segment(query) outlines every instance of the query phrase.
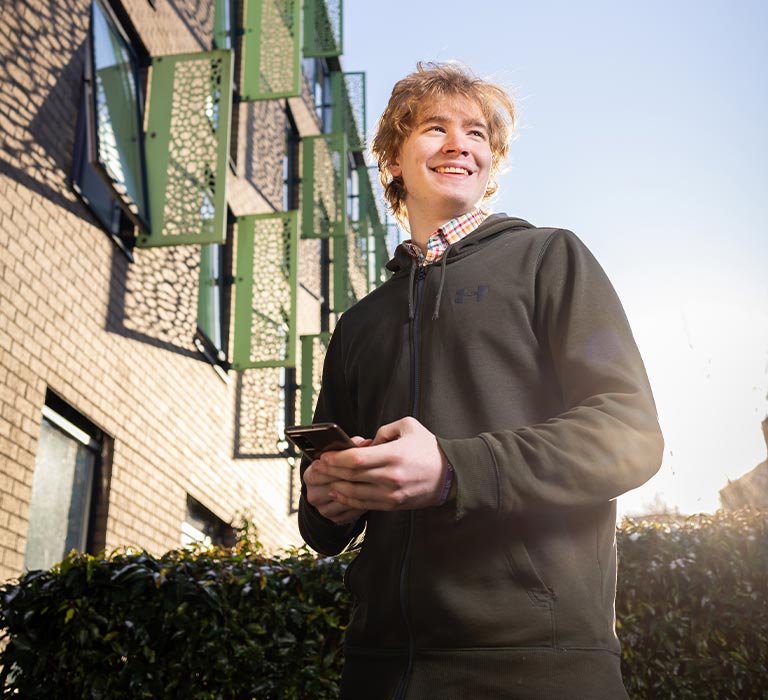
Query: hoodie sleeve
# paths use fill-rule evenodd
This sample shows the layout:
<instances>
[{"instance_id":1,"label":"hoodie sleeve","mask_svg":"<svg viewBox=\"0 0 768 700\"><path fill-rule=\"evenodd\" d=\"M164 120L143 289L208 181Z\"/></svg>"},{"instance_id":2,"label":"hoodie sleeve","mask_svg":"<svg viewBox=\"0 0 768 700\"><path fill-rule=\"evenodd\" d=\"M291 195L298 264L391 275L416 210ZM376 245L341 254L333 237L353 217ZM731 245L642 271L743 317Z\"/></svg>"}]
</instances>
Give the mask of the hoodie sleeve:
<instances>
[{"instance_id":1,"label":"hoodie sleeve","mask_svg":"<svg viewBox=\"0 0 768 700\"><path fill-rule=\"evenodd\" d=\"M346 395L338 395L344 392L344 366L342 352L342 323L340 319L332 337L325 358L323 372L323 380L314 415L313 422L335 422L351 435L358 434L352 404ZM360 537L365 525L365 517L353 523L344 525L337 525L320 514L307 500L303 475L310 463L305 457L301 463L301 492L299 504L298 521L300 532L306 543L317 552L326 555L334 555L346 550L356 548L360 543Z\"/></svg>"},{"instance_id":2,"label":"hoodie sleeve","mask_svg":"<svg viewBox=\"0 0 768 700\"><path fill-rule=\"evenodd\" d=\"M563 410L560 414L538 424L486 433L467 439L437 439L455 470L458 487L455 505L458 518L471 511L489 509L499 512L521 512L542 507L581 506L605 502L646 482L660 467L663 442L646 373L622 306L608 278L584 244L572 233L558 229L546 239L539 255L533 280L534 300L531 307L531 324L541 346L548 352L561 389Z\"/></svg>"}]
</instances>

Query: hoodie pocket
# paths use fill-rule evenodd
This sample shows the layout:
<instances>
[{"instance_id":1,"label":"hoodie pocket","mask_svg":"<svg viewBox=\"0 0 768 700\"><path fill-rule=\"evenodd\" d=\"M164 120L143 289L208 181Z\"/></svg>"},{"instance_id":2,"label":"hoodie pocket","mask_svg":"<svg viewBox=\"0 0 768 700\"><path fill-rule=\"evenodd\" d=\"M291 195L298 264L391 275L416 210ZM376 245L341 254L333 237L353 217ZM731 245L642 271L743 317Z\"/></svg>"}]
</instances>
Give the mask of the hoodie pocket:
<instances>
[{"instance_id":1,"label":"hoodie pocket","mask_svg":"<svg viewBox=\"0 0 768 700\"><path fill-rule=\"evenodd\" d=\"M544 583L531 558L524 542L521 537L514 537L507 542L505 548L506 557L514 578L527 593L533 604L538 607L549 607L553 604L555 597L554 591Z\"/></svg>"}]
</instances>

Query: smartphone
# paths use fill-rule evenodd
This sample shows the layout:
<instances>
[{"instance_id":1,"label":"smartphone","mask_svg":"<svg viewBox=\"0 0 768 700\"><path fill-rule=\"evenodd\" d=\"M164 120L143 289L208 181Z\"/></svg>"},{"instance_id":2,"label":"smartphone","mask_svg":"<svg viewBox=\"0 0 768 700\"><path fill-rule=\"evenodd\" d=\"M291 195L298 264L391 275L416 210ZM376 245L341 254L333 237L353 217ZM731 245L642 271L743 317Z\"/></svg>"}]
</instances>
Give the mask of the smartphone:
<instances>
[{"instance_id":1,"label":"smartphone","mask_svg":"<svg viewBox=\"0 0 768 700\"><path fill-rule=\"evenodd\" d=\"M285 429L285 436L306 456L311 460L317 459L325 451L346 449L355 446L347 434L336 423L318 423L309 425L297 426L292 426Z\"/></svg>"}]
</instances>

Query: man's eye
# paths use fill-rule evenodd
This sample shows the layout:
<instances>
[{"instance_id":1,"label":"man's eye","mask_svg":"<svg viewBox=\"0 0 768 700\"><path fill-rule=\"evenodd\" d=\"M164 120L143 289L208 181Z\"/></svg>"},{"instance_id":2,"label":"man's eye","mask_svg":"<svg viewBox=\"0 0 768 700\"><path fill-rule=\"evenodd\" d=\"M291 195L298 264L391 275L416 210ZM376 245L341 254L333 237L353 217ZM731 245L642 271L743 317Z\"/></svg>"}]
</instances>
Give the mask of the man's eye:
<instances>
[{"instance_id":1,"label":"man's eye","mask_svg":"<svg viewBox=\"0 0 768 700\"><path fill-rule=\"evenodd\" d=\"M434 125L429 128L430 131L437 131L442 133L445 132L445 128L439 125Z\"/></svg>"},{"instance_id":2,"label":"man's eye","mask_svg":"<svg viewBox=\"0 0 768 700\"><path fill-rule=\"evenodd\" d=\"M477 130L470 131L470 135L478 137L485 139L485 133L481 131Z\"/></svg>"}]
</instances>

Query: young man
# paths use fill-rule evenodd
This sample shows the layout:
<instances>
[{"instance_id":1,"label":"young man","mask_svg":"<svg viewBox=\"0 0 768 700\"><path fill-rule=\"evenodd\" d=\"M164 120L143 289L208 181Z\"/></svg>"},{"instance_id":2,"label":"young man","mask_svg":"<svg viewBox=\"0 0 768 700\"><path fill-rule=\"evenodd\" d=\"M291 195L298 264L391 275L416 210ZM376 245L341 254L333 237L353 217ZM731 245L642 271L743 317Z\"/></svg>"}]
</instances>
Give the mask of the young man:
<instances>
[{"instance_id":1,"label":"young man","mask_svg":"<svg viewBox=\"0 0 768 700\"><path fill-rule=\"evenodd\" d=\"M619 647L614 628L616 496L645 482L660 466L662 441L644 368L617 296L596 261L572 232L537 228L520 219L488 214L477 206L497 189L493 179L506 157L514 113L505 91L453 65L422 65L395 86L373 144L389 205L412 234L388 265L394 276L343 315L338 323L327 353L315 421L335 421L355 437L356 448L328 453L304 467L299 523L308 544L325 555L361 548L345 577L354 607L346 638L342 696L351 700L412 699L620 700L627 697L621 681Z\"/></svg>"}]
</instances>

